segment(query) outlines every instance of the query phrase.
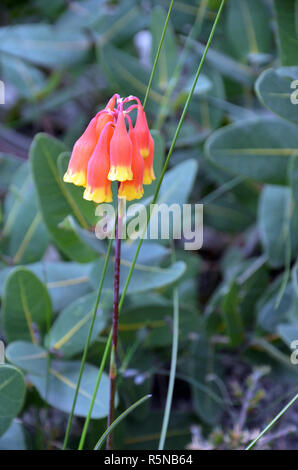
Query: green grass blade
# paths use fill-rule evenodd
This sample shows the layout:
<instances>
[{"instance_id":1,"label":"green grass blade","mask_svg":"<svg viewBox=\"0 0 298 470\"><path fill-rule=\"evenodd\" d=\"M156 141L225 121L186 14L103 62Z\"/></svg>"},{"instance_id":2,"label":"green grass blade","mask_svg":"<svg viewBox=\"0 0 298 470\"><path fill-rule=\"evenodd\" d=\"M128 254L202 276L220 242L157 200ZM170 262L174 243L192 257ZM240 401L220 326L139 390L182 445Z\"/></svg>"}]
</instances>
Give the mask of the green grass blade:
<instances>
[{"instance_id":1,"label":"green grass blade","mask_svg":"<svg viewBox=\"0 0 298 470\"><path fill-rule=\"evenodd\" d=\"M120 415L113 422L106 430L100 438L97 443L94 449L95 450L99 450L107 437L122 420L130 413L136 408L146 401L151 397L150 393L149 395L146 395L140 399L132 405Z\"/></svg>"},{"instance_id":2,"label":"green grass blade","mask_svg":"<svg viewBox=\"0 0 298 470\"><path fill-rule=\"evenodd\" d=\"M111 344L112 338L112 329L111 329L106 345L103 356L101 362L95 387L93 393L87 417L86 417L84 425L79 444L78 450L82 450L84 445L86 436L88 429L94 404L99 386L101 381L102 374L105 366L106 361Z\"/></svg>"},{"instance_id":3,"label":"green grass blade","mask_svg":"<svg viewBox=\"0 0 298 470\"><path fill-rule=\"evenodd\" d=\"M156 121L155 128L159 130L162 126L167 116L168 112L168 105L171 97L179 80L187 55L191 46L192 42L191 40L195 38L199 32L201 28L202 24L207 8L208 4L208 0L202 0L199 5L197 13L194 24L187 38L183 49L181 53L166 91L162 99L160 109Z\"/></svg>"},{"instance_id":4,"label":"green grass blade","mask_svg":"<svg viewBox=\"0 0 298 470\"><path fill-rule=\"evenodd\" d=\"M223 7L225 3L225 0L222 0L219 8L212 28L209 37L202 57L195 76L191 89L189 93L181 115L180 119L171 144L164 166L162 170L160 178L157 185L153 200L151 204L155 204L157 200L162 182L166 171L178 137L192 98L195 89L210 45L218 23ZM127 278L120 300L119 305L119 313L121 310L126 294L136 262L150 218L151 214L149 213L143 235L140 239L137 247L136 252L131 265Z\"/></svg>"},{"instance_id":5,"label":"green grass blade","mask_svg":"<svg viewBox=\"0 0 298 470\"><path fill-rule=\"evenodd\" d=\"M75 408L76 403L80 385L85 364L88 350L91 338L93 328L98 307L100 300L102 290L106 272L107 271L108 263L109 258L113 242L112 237L109 241L107 252L105 258L104 264L101 277L99 284L96 301L94 307L91 321L87 339L86 343L82 357L79 374L72 405L71 411L68 420L64 441L63 446L64 451L67 447L68 441Z\"/></svg>"},{"instance_id":6,"label":"green grass blade","mask_svg":"<svg viewBox=\"0 0 298 470\"><path fill-rule=\"evenodd\" d=\"M155 58L151 73L148 84L146 92L144 99L143 106L145 108L148 98L152 83L156 68L160 54L165 35L167 28L171 12L173 6L174 0L171 0L171 1L168 12L163 29L158 48Z\"/></svg>"},{"instance_id":7,"label":"green grass blade","mask_svg":"<svg viewBox=\"0 0 298 470\"><path fill-rule=\"evenodd\" d=\"M169 382L165 410L163 420L161 433L158 450L163 450L165 442L171 410L173 393L175 380L177 361L178 350L179 328L179 297L178 288L175 286L173 296L173 338L172 347L171 362Z\"/></svg>"},{"instance_id":8,"label":"green grass blade","mask_svg":"<svg viewBox=\"0 0 298 470\"><path fill-rule=\"evenodd\" d=\"M250 450L265 433L277 422L280 418L294 403L298 398L298 392L294 397L275 417L265 428L246 448L245 450Z\"/></svg>"}]
</instances>

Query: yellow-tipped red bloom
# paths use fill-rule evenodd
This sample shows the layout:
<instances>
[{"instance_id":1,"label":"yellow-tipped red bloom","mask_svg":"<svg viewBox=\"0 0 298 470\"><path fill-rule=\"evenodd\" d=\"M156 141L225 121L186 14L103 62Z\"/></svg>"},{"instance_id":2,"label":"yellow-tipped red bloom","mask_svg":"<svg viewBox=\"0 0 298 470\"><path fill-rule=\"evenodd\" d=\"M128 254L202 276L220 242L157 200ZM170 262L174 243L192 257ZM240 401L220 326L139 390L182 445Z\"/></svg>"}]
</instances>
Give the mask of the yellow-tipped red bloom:
<instances>
[{"instance_id":1,"label":"yellow-tipped red bloom","mask_svg":"<svg viewBox=\"0 0 298 470\"><path fill-rule=\"evenodd\" d=\"M150 133L149 135L149 155L148 157L144 159L144 173L143 184L148 185L152 183L152 181L156 179L155 176L153 167L154 149L154 141Z\"/></svg>"},{"instance_id":2,"label":"yellow-tipped red bloom","mask_svg":"<svg viewBox=\"0 0 298 470\"><path fill-rule=\"evenodd\" d=\"M64 181L80 186L86 186L87 176L87 171L88 163L95 147L97 142L98 136L96 132L97 119L96 117L92 119L87 128L80 138L78 139L73 148L71 158L68 167L67 171L64 176Z\"/></svg>"},{"instance_id":3,"label":"yellow-tipped red bloom","mask_svg":"<svg viewBox=\"0 0 298 470\"><path fill-rule=\"evenodd\" d=\"M143 188L144 166L144 160L140 153L140 151L136 139L135 131L132 127L130 124L129 134L132 144L132 166L133 180L121 182L118 193L119 197L122 197L129 201L136 199L140 199L144 193Z\"/></svg>"},{"instance_id":4,"label":"yellow-tipped red bloom","mask_svg":"<svg viewBox=\"0 0 298 470\"><path fill-rule=\"evenodd\" d=\"M123 111L121 109L118 115L117 122L113 136L111 140L110 147L110 155L111 165L108 177L109 180L123 182L121 181L132 180L133 176L132 171L132 144L126 128L125 120Z\"/></svg>"},{"instance_id":5,"label":"yellow-tipped red bloom","mask_svg":"<svg viewBox=\"0 0 298 470\"><path fill-rule=\"evenodd\" d=\"M116 93L109 101L106 107L91 120L86 130L74 145L67 171L64 176L64 181L85 187L84 198L99 203L112 201L111 181L116 181L120 183L118 195L129 200L138 199L143 196L143 184L150 184L155 178L153 168L154 142L149 130L146 117L142 106L138 98L132 96L122 99ZM129 113L137 107L138 111L135 127L133 127ZM127 109L122 109L125 104L132 101L138 101ZM129 133L126 128L125 118L129 123Z\"/></svg>"},{"instance_id":6,"label":"yellow-tipped red bloom","mask_svg":"<svg viewBox=\"0 0 298 470\"><path fill-rule=\"evenodd\" d=\"M140 103L138 107L137 117L135 126L135 130L137 142L142 156L145 159L149 157L150 150L149 147L150 134L145 113Z\"/></svg>"},{"instance_id":7,"label":"yellow-tipped red bloom","mask_svg":"<svg viewBox=\"0 0 298 470\"><path fill-rule=\"evenodd\" d=\"M112 202L111 182L107 179L110 167L109 147L113 132L113 125L109 121L105 126L102 132L92 155L89 161L87 175L87 185L83 197L88 200L91 200L97 203L108 202Z\"/></svg>"}]
</instances>

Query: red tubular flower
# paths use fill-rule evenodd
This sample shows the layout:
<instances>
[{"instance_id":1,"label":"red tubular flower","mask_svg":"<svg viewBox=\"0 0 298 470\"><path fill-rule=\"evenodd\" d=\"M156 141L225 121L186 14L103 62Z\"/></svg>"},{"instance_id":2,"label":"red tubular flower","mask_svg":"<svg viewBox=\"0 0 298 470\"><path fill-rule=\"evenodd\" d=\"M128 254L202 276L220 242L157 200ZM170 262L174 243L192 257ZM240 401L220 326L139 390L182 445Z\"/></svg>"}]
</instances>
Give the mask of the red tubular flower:
<instances>
[{"instance_id":1,"label":"red tubular flower","mask_svg":"<svg viewBox=\"0 0 298 470\"><path fill-rule=\"evenodd\" d=\"M98 139L98 135L96 131L97 121L97 117L94 117L90 122L88 126L80 138L76 142L73 148L72 154L69 163L67 171L64 176L64 181L80 186L86 186L86 180L88 163L91 156L96 145Z\"/></svg>"},{"instance_id":2,"label":"red tubular flower","mask_svg":"<svg viewBox=\"0 0 298 470\"><path fill-rule=\"evenodd\" d=\"M156 179L155 176L153 167L154 149L154 141L150 133L149 134L149 155L148 157L144 159L144 175L143 184L148 185L152 183L152 181Z\"/></svg>"},{"instance_id":3,"label":"red tubular flower","mask_svg":"<svg viewBox=\"0 0 298 470\"><path fill-rule=\"evenodd\" d=\"M150 134L145 113L141 104L138 104L138 109L136 122L135 126L135 130L137 142L139 146L140 152L143 158L145 159L149 157L150 150L149 148Z\"/></svg>"},{"instance_id":4,"label":"red tubular flower","mask_svg":"<svg viewBox=\"0 0 298 470\"><path fill-rule=\"evenodd\" d=\"M110 168L109 146L113 133L113 126L111 122L108 122L102 131L99 139L92 155L89 161L87 175L87 186L83 194L84 199L96 202L96 203L111 202L112 200L111 182L107 178Z\"/></svg>"},{"instance_id":5,"label":"red tubular flower","mask_svg":"<svg viewBox=\"0 0 298 470\"><path fill-rule=\"evenodd\" d=\"M121 181L132 180L133 176L131 167L132 163L132 144L128 133L126 127L123 110L121 108L118 114L117 122L113 136L111 140L110 147L110 154L111 166L109 174L108 179L112 181Z\"/></svg>"},{"instance_id":6,"label":"red tubular flower","mask_svg":"<svg viewBox=\"0 0 298 470\"><path fill-rule=\"evenodd\" d=\"M109 101L105 109L98 113L90 122L86 130L74 145L67 171L64 176L64 181L80 186L86 187L87 179L87 170L89 161L97 143L99 137L103 129L108 122L113 122L113 112L115 105L115 100L120 95L114 95Z\"/></svg>"},{"instance_id":7,"label":"red tubular flower","mask_svg":"<svg viewBox=\"0 0 298 470\"><path fill-rule=\"evenodd\" d=\"M129 200L138 199L143 196L143 184L150 184L155 178L153 167L154 142L149 130L145 113L139 99L133 96L122 99L116 93L109 101L105 109L99 112L90 122L86 130L74 145L67 171L64 176L64 181L85 187L84 198L99 203L112 201L111 181L117 181L121 183L119 187L119 196ZM133 127L129 114L132 110L137 108L138 112L135 127ZM138 101L124 110L123 105L132 101ZM126 128L125 117L129 122L129 133Z\"/></svg>"},{"instance_id":8,"label":"red tubular flower","mask_svg":"<svg viewBox=\"0 0 298 470\"><path fill-rule=\"evenodd\" d=\"M143 187L144 165L144 160L140 153L138 145L136 139L135 131L132 126L131 121L129 121L130 125L129 131L129 135L132 143L132 166L133 180L121 182L118 193L119 197L122 197L129 201L136 199L140 199L144 194Z\"/></svg>"}]
</instances>

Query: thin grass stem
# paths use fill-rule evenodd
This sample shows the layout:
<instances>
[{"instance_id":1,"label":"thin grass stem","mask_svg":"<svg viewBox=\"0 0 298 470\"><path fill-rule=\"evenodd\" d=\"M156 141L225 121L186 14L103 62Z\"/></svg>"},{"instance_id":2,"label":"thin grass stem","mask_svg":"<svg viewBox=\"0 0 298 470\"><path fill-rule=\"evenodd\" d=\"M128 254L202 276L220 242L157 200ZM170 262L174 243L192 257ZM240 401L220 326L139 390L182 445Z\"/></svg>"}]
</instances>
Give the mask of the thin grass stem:
<instances>
[{"instance_id":1,"label":"thin grass stem","mask_svg":"<svg viewBox=\"0 0 298 470\"><path fill-rule=\"evenodd\" d=\"M105 440L119 423L130 413L136 408L146 401L152 396L150 394L143 397L136 402L132 405L114 420L113 422L106 430L100 438L97 443L94 449L95 450L99 450L104 442Z\"/></svg>"},{"instance_id":2,"label":"thin grass stem","mask_svg":"<svg viewBox=\"0 0 298 470\"><path fill-rule=\"evenodd\" d=\"M212 28L209 37L202 57L195 76L192 86L190 90L185 104L177 127L163 168L161 174L160 178L157 185L155 193L151 204L154 205L157 200L162 182L164 177L179 134L188 109L195 89L209 48L217 26L223 7L225 3L225 0L222 0L219 8ZM151 211L147 217L147 221L142 236L141 236L129 271L123 291L120 299L119 306L119 312L121 311L127 291L131 278L138 256L151 216Z\"/></svg>"},{"instance_id":3,"label":"thin grass stem","mask_svg":"<svg viewBox=\"0 0 298 470\"><path fill-rule=\"evenodd\" d=\"M151 87L157 64L159 59L160 54L163 43L167 28L171 12L173 6L174 0L171 0L170 6L169 7L168 12L164 25L162 33L157 51L149 80L143 104L144 109L146 105L148 100L149 94Z\"/></svg>"},{"instance_id":4,"label":"thin grass stem","mask_svg":"<svg viewBox=\"0 0 298 470\"><path fill-rule=\"evenodd\" d=\"M163 419L161 432L158 450L163 450L165 442L169 421L172 403L176 371L178 351L179 329L179 295L178 288L175 286L173 294L173 337L172 348L171 361L170 374L167 394L166 403ZM175 250L173 246L173 261L175 261Z\"/></svg>"},{"instance_id":5,"label":"thin grass stem","mask_svg":"<svg viewBox=\"0 0 298 470\"><path fill-rule=\"evenodd\" d=\"M246 448L245 450L250 450L269 429L271 429L271 428L280 418L294 403L298 398L298 392L293 398L275 417L265 428Z\"/></svg>"}]
</instances>

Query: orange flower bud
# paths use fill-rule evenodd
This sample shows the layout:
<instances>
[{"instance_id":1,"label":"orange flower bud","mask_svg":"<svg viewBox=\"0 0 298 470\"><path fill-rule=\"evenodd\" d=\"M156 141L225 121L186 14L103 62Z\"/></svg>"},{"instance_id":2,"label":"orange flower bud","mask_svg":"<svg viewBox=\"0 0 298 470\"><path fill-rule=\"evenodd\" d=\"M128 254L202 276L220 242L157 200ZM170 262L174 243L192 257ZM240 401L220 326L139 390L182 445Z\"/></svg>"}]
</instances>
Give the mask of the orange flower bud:
<instances>
[{"instance_id":1,"label":"orange flower bud","mask_svg":"<svg viewBox=\"0 0 298 470\"><path fill-rule=\"evenodd\" d=\"M132 126L130 121L129 135L131 139L132 145L132 166L133 180L121 182L118 193L119 197L122 197L129 201L136 199L140 199L144 194L143 187L144 165L144 160L140 153L136 138L135 132Z\"/></svg>"},{"instance_id":2,"label":"orange flower bud","mask_svg":"<svg viewBox=\"0 0 298 470\"><path fill-rule=\"evenodd\" d=\"M149 134L149 155L148 157L144 159L144 175L143 184L148 185L152 183L152 181L156 179L155 176L153 167L154 149L154 141L150 133Z\"/></svg>"},{"instance_id":3,"label":"orange flower bud","mask_svg":"<svg viewBox=\"0 0 298 470\"><path fill-rule=\"evenodd\" d=\"M131 167L132 163L132 144L128 133L126 127L124 115L123 110L120 110L118 115L117 122L113 136L111 140L110 147L110 154L111 166L109 174L108 179L112 181L120 181L132 180L133 176Z\"/></svg>"},{"instance_id":4,"label":"orange flower bud","mask_svg":"<svg viewBox=\"0 0 298 470\"><path fill-rule=\"evenodd\" d=\"M102 131L99 139L92 155L89 161L87 175L87 186L83 194L84 199L93 201L97 203L107 202L111 202L112 200L111 182L107 178L110 168L109 146L113 133L113 126L111 122L107 123Z\"/></svg>"},{"instance_id":5,"label":"orange flower bud","mask_svg":"<svg viewBox=\"0 0 298 470\"><path fill-rule=\"evenodd\" d=\"M149 140L150 134L145 113L140 103L138 107L137 117L135 127L136 136L137 142L139 146L140 152L143 158L145 159L149 157Z\"/></svg>"}]
</instances>

